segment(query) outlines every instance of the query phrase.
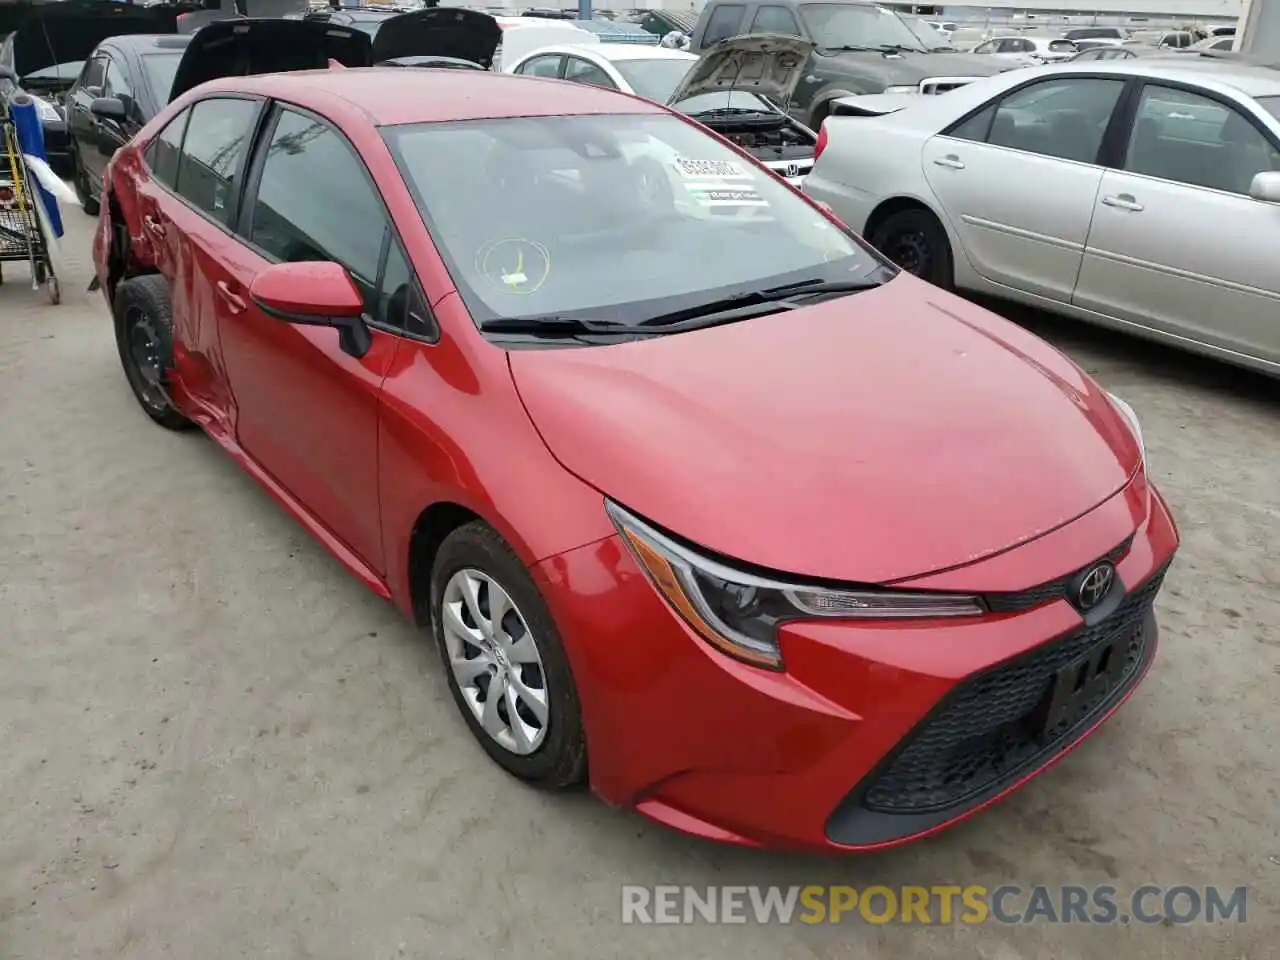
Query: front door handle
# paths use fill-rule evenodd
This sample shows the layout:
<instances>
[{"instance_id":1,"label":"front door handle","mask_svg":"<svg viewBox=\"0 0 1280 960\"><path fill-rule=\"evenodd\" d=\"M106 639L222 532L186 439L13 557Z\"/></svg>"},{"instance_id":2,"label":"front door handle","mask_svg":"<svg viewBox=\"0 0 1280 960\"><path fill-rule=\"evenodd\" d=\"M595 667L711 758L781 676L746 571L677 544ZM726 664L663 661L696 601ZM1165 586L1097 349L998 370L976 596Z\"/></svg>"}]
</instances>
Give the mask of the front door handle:
<instances>
[{"instance_id":1,"label":"front door handle","mask_svg":"<svg viewBox=\"0 0 1280 960\"><path fill-rule=\"evenodd\" d=\"M220 297L226 304L231 312L237 314L245 312L247 306L244 300L234 292L230 284L225 281L218 281L215 286Z\"/></svg>"},{"instance_id":2,"label":"front door handle","mask_svg":"<svg viewBox=\"0 0 1280 960\"><path fill-rule=\"evenodd\" d=\"M1137 202L1133 195L1127 194L1112 195L1104 196L1101 202L1105 205L1128 211L1138 212L1144 209L1143 205Z\"/></svg>"},{"instance_id":3,"label":"front door handle","mask_svg":"<svg viewBox=\"0 0 1280 960\"><path fill-rule=\"evenodd\" d=\"M143 216L143 223L147 230L156 238L163 239L166 234L165 228L156 218L149 214Z\"/></svg>"},{"instance_id":4,"label":"front door handle","mask_svg":"<svg viewBox=\"0 0 1280 960\"><path fill-rule=\"evenodd\" d=\"M945 156L936 158L932 161L937 165L953 169L964 169L965 165L956 154L949 154Z\"/></svg>"}]
</instances>

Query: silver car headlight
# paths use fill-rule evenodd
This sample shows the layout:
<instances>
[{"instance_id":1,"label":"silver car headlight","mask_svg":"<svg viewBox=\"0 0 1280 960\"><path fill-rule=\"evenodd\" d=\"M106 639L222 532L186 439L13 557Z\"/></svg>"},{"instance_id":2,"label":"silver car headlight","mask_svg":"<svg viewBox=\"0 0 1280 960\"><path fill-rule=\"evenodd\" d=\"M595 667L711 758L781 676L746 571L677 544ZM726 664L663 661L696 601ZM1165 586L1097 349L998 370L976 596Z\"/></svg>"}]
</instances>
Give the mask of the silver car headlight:
<instances>
[{"instance_id":1,"label":"silver car headlight","mask_svg":"<svg viewBox=\"0 0 1280 960\"><path fill-rule=\"evenodd\" d=\"M778 626L789 621L822 619L855 620L980 616L985 610L978 598L965 595L866 589L838 589L778 581L738 570L679 543L610 500L606 502L607 511L642 570L678 615L716 650L757 666L779 669L783 664L777 636Z\"/></svg>"},{"instance_id":2,"label":"silver car headlight","mask_svg":"<svg viewBox=\"0 0 1280 960\"><path fill-rule=\"evenodd\" d=\"M34 102L39 120L43 123L52 122L60 122L62 118L55 106L51 103L41 98L32 96L31 100Z\"/></svg>"},{"instance_id":3,"label":"silver car headlight","mask_svg":"<svg viewBox=\"0 0 1280 960\"><path fill-rule=\"evenodd\" d=\"M1137 414L1128 403L1107 391L1106 396L1112 405L1127 423L1138 446L1144 465L1146 461L1145 444L1141 427Z\"/></svg>"},{"instance_id":4,"label":"silver car headlight","mask_svg":"<svg viewBox=\"0 0 1280 960\"><path fill-rule=\"evenodd\" d=\"M918 85L896 85L887 87L883 91L884 94L914 94L920 92Z\"/></svg>"}]
</instances>

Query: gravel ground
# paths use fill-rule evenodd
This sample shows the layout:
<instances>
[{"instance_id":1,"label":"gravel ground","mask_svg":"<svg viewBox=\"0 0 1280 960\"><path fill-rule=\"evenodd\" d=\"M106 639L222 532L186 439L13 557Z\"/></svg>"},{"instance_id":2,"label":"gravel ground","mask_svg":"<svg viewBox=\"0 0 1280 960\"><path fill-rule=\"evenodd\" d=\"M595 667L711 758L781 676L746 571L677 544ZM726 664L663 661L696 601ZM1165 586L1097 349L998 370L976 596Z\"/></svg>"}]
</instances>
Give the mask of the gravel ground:
<instances>
[{"instance_id":1,"label":"gravel ground","mask_svg":"<svg viewBox=\"0 0 1280 960\"><path fill-rule=\"evenodd\" d=\"M512 782L474 746L449 697L433 650L386 605L363 590L206 439L157 430L136 407L122 377L101 299L85 293L89 221L72 212L64 305L53 309L13 265L0 292L0 736L0 958L178 957L376 959L396 957L628 958L671 957L1046 960L1280 958L1280 770L1275 721L1280 680L1280 383L1044 317L1021 318L1064 348L1137 409L1145 424L1151 467L1181 522L1183 549L1160 600L1163 650L1146 684L1106 728L1052 772L980 818L912 847L859 858L824 859L762 853L691 841L585 796L547 797ZM1125 892L1145 883L1250 886L1246 924L965 926L777 925L622 926L621 885L656 884L1110 884Z\"/></svg>"}]
</instances>

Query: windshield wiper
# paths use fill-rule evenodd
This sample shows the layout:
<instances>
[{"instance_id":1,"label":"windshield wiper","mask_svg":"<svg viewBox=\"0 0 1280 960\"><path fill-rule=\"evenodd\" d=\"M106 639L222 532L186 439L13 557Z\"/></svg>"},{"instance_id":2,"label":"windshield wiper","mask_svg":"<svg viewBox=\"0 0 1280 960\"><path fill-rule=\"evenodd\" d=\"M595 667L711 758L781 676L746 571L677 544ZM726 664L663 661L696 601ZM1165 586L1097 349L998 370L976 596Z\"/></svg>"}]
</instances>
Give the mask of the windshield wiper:
<instances>
[{"instance_id":1,"label":"windshield wiper","mask_svg":"<svg viewBox=\"0 0 1280 960\"><path fill-rule=\"evenodd\" d=\"M557 314L496 318L480 321L479 327L483 332L544 335L570 337L588 335L625 336L659 336L801 307L799 300L812 296L860 292L880 286L884 280L832 281L813 278L770 288L733 295L690 307L653 316L635 324L609 319L589 319Z\"/></svg>"},{"instance_id":2,"label":"windshield wiper","mask_svg":"<svg viewBox=\"0 0 1280 960\"><path fill-rule=\"evenodd\" d=\"M819 49L823 52L874 52L877 48L864 45L859 45L841 44L843 45L821 46Z\"/></svg>"},{"instance_id":3,"label":"windshield wiper","mask_svg":"<svg viewBox=\"0 0 1280 960\"><path fill-rule=\"evenodd\" d=\"M929 52L920 47L911 47L900 44L883 44L873 48L879 52L895 52L902 53L909 52L913 53L920 52Z\"/></svg>"},{"instance_id":4,"label":"windshield wiper","mask_svg":"<svg viewBox=\"0 0 1280 960\"><path fill-rule=\"evenodd\" d=\"M525 334L572 335L653 335L667 331L637 329L636 325L617 320L580 318L564 315L549 314L523 317L506 317L481 320L478 327L485 332Z\"/></svg>"},{"instance_id":5,"label":"windshield wiper","mask_svg":"<svg viewBox=\"0 0 1280 960\"><path fill-rule=\"evenodd\" d=\"M641 322L640 328L658 328L664 333L703 327L801 306L797 299L811 296L860 292L880 286L883 280L837 281L823 281L819 277L771 288L732 295L695 306L657 315Z\"/></svg>"}]
</instances>

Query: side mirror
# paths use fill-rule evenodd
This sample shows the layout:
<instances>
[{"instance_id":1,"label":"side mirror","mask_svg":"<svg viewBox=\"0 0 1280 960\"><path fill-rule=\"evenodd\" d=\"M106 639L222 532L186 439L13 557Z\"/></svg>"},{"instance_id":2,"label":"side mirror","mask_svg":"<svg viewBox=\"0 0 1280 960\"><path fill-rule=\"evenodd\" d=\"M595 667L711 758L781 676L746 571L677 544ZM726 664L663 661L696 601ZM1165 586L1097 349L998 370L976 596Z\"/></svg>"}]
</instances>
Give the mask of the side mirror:
<instances>
[{"instance_id":1,"label":"side mirror","mask_svg":"<svg viewBox=\"0 0 1280 960\"><path fill-rule=\"evenodd\" d=\"M117 98L96 97L90 105L90 111L92 115L100 120L122 123L127 113L124 103Z\"/></svg>"},{"instance_id":2,"label":"side mirror","mask_svg":"<svg viewBox=\"0 0 1280 960\"><path fill-rule=\"evenodd\" d=\"M1280 172L1274 171L1267 171L1256 174L1251 183L1249 191L1250 197L1260 201L1271 203L1280 203Z\"/></svg>"},{"instance_id":3,"label":"side mirror","mask_svg":"<svg viewBox=\"0 0 1280 960\"><path fill-rule=\"evenodd\" d=\"M371 334L363 319L364 299L345 268L333 261L310 261L306 262L285 262L270 266L255 277L250 286L249 295L259 309L272 318L292 324L333 327L339 329L339 345L344 352L356 357L363 357L372 346Z\"/></svg>"}]
</instances>

